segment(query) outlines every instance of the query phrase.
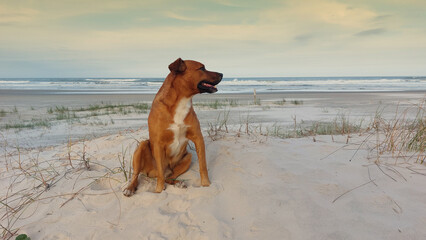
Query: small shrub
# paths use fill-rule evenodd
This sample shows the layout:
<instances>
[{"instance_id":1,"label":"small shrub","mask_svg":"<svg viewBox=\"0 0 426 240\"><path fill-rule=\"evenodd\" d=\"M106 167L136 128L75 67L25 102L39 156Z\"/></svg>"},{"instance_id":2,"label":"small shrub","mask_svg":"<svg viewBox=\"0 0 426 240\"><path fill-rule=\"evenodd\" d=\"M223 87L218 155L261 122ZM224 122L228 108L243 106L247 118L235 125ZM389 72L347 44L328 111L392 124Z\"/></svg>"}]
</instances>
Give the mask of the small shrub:
<instances>
[{"instance_id":1,"label":"small shrub","mask_svg":"<svg viewBox=\"0 0 426 240\"><path fill-rule=\"evenodd\" d=\"M285 105L286 104L286 100L283 98L282 100L274 102L274 104L279 105Z\"/></svg>"},{"instance_id":2,"label":"small shrub","mask_svg":"<svg viewBox=\"0 0 426 240\"><path fill-rule=\"evenodd\" d=\"M295 105L302 105L303 103L303 101L301 100L292 100L291 103Z\"/></svg>"},{"instance_id":3,"label":"small shrub","mask_svg":"<svg viewBox=\"0 0 426 240\"><path fill-rule=\"evenodd\" d=\"M17 240L30 240L32 239L25 234L21 234L19 235L14 239Z\"/></svg>"}]
</instances>

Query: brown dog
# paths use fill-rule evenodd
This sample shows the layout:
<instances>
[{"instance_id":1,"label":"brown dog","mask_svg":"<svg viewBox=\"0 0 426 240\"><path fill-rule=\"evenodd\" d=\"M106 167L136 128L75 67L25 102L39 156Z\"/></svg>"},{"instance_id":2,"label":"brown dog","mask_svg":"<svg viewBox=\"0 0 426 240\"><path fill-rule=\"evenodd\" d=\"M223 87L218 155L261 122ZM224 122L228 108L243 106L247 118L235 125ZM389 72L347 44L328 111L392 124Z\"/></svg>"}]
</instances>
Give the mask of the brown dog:
<instances>
[{"instance_id":1,"label":"brown dog","mask_svg":"<svg viewBox=\"0 0 426 240\"><path fill-rule=\"evenodd\" d=\"M192 106L192 98L195 94L202 93L213 93L217 91L215 86L222 80L223 74L206 70L203 64L195 61L187 60L185 61L179 58L169 66L170 72L154 99L148 119L149 133L149 139L140 143L133 156L133 166L134 172L130 183L123 191L124 196L130 196L136 191L139 173L143 173L150 177L157 177L157 183L155 192L160 193L164 188L165 181L170 184L176 184L176 178L188 170L191 162L191 154L186 149L189 139L195 144L200 169L201 185L206 186L210 185L206 163L205 150L205 146L199 122Z\"/></svg>"}]
</instances>

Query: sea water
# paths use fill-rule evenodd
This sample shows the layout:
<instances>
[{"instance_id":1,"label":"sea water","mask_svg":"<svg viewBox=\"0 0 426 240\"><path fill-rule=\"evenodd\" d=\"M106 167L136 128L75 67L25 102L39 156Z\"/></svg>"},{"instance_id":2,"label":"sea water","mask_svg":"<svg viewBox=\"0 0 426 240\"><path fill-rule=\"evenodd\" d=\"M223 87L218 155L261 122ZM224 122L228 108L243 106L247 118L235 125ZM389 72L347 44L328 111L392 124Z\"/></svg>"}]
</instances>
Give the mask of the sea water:
<instances>
[{"instance_id":1,"label":"sea water","mask_svg":"<svg viewBox=\"0 0 426 240\"><path fill-rule=\"evenodd\" d=\"M259 93L288 92L360 92L383 91L426 91L426 76L404 77L264 77L248 78L244 77L232 78L224 78L218 87L220 93L252 93L254 89ZM151 94L156 93L161 86L164 80L163 78L0 78L0 90L45 90L52 94Z\"/></svg>"}]
</instances>

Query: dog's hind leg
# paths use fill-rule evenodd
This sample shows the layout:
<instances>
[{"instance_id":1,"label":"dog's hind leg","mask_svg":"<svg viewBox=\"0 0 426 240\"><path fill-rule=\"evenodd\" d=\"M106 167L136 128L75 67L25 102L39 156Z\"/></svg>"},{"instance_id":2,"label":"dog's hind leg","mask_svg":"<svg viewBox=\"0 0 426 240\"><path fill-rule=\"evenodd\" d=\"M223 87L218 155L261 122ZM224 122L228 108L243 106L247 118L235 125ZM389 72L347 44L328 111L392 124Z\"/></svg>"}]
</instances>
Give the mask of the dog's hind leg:
<instances>
[{"instance_id":1,"label":"dog's hind leg","mask_svg":"<svg viewBox=\"0 0 426 240\"><path fill-rule=\"evenodd\" d=\"M141 142L138 147L135 151L133 157L133 173L132 178L130 182L127 187L123 190L123 194L126 196L130 196L134 194L137 188L138 184L138 177L142 169L144 164L143 157L147 157L146 155L151 153L150 149L149 148L149 140L144 140L146 141Z\"/></svg>"},{"instance_id":2,"label":"dog's hind leg","mask_svg":"<svg viewBox=\"0 0 426 240\"><path fill-rule=\"evenodd\" d=\"M171 176L167 178L166 182L169 184L173 185L181 182L182 181L176 180L180 175L184 173L189 169L191 162L192 154L190 153L186 153L185 155L179 162L172 170L172 174Z\"/></svg>"}]
</instances>

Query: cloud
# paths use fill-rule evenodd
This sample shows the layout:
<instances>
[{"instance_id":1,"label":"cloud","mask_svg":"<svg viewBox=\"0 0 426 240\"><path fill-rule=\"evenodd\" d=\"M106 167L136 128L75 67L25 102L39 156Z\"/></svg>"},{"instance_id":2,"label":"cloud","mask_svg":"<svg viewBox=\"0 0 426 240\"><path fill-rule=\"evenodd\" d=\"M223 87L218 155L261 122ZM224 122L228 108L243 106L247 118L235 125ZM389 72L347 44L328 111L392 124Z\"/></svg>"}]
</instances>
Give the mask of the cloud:
<instances>
[{"instance_id":1,"label":"cloud","mask_svg":"<svg viewBox=\"0 0 426 240\"><path fill-rule=\"evenodd\" d=\"M38 11L33 9L27 8L11 8L3 6L0 5L0 24L3 25L10 25L21 24L30 23L39 13Z\"/></svg>"},{"instance_id":2,"label":"cloud","mask_svg":"<svg viewBox=\"0 0 426 240\"><path fill-rule=\"evenodd\" d=\"M300 34L302 35L298 35L294 37L294 41L295 40L299 42L303 42L301 43L307 42L313 39L314 37L314 35L312 34Z\"/></svg>"},{"instance_id":3,"label":"cloud","mask_svg":"<svg viewBox=\"0 0 426 240\"><path fill-rule=\"evenodd\" d=\"M242 5L234 3L229 0L214 0L214 2L216 2L218 4L229 7L239 7Z\"/></svg>"},{"instance_id":4,"label":"cloud","mask_svg":"<svg viewBox=\"0 0 426 240\"><path fill-rule=\"evenodd\" d=\"M362 31L355 34L355 36L363 37L368 36L378 35L382 34L386 32L386 29L382 28L374 28L376 29L371 29Z\"/></svg>"},{"instance_id":5,"label":"cloud","mask_svg":"<svg viewBox=\"0 0 426 240\"><path fill-rule=\"evenodd\" d=\"M373 22L382 22L387 20L393 17L393 15L389 14L385 14L383 15L379 15L373 18L372 21Z\"/></svg>"},{"instance_id":6,"label":"cloud","mask_svg":"<svg viewBox=\"0 0 426 240\"><path fill-rule=\"evenodd\" d=\"M327 24L351 28L364 27L367 22L372 18L378 16L375 12L366 8L352 6L348 4L327 0L318 1L316 0L307 0L303 1L291 1L279 8L270 9L261 14L265 21L276 22L286 22L291 21L303 25L308 25Z\"/></svg>"},{"instance_id":7,"label":"cloud","mask_svg":"<svg viewBox=\"0 0 426 240\"><path fill-rule=\"evenodd\" d=\"M111 75L148 73L155 75L168 69L163 67L176 57L204 60L221 64L220 68L228 69L231 74L240 73L247 75L280 74L300 69L300 75L311 75L304 70L315 72L331 72L347 63L348 70L357 64L364 64L365 59L387 59L391 53L401 59L412 59L410 54L417 56L418 62L424 63L426 34L424 30L425 20L418 14L412 14L407 7L401 11L402 4L396 8L394 4L387 5L385 0L370 1L366 0L284 0L259 1L251 0L215 0L198 2L190 1L175 2L167 1L140 1L84 0L62 1L46 0L42 1L29 1L23 5L16 1L3 1L0 5L0 61L32 62L36 63L43 61L53 66L59 61L66 67L69 61L74 64L74 70L85 69L90 72L104 73L107 69ZM13 24L13 27L2 27L2 25ZM267 63L257 68L259 62ZM384 33L392 32L392 36Z\"/></svg>"},{"instance_id":8,"label":"cloud","mask_svg":"<svg viewBox=\"0 0 426 240\"><path fill-rule=\"evenodd\" d=\"M182 21L197 22L208 22L209 20L210 19L203 18L187 17L189 16L182 15L169 11L165 12L164 11L164 16L168 18L169 18Z\"/></svg>"}]
</instances>

